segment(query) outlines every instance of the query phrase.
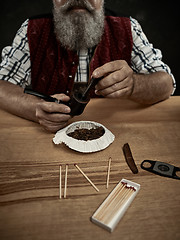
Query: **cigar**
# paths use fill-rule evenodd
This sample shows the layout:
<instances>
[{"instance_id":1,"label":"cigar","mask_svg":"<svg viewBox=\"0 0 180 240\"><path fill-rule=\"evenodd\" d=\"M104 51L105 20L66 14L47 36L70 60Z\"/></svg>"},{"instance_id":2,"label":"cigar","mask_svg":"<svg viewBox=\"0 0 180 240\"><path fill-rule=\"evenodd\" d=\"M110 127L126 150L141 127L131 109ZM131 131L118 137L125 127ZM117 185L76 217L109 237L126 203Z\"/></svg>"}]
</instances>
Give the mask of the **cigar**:
<instances>
[{"instance_id":1,"label":"cigar","mask_svg":"<svg viewBox=\"0 0 180 240\"><path fill-rule=\"evenodd\" d=\"M129 167L134 174L137 174L138 172L138 170L133 157L132 154L130 147L128 143L124 144L123 148L123 152L127 163Z\"/></svg>"}]
</instances>

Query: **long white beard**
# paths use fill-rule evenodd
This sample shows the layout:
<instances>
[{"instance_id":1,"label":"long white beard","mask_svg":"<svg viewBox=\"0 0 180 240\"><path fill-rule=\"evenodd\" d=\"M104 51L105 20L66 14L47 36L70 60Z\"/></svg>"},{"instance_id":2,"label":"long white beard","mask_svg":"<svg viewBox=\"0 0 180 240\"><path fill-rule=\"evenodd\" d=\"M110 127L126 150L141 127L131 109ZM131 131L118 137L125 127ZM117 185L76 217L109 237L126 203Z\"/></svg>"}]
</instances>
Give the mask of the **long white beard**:
<instances>
[{"instance_id":1,"label":"long white beard","mask_svg":"<svg viewBox=\"0 0 180 240\"><path fill-rule=\"evenodd\" d=\"M58 9L54 8L54 17L55 31L57 38L64 47L73 50L77 50L91 48L98 44L100 41L104 31L104 9L98 10L99 11L92 9L92 8L88 1L84 0L79 5L79 1L74 0L66 2L68 3L62 7ZM83 6L87 7L88 11L84 12L68 12L68 9L72 6L78 6Z\"/></svg>"}]
</instances>

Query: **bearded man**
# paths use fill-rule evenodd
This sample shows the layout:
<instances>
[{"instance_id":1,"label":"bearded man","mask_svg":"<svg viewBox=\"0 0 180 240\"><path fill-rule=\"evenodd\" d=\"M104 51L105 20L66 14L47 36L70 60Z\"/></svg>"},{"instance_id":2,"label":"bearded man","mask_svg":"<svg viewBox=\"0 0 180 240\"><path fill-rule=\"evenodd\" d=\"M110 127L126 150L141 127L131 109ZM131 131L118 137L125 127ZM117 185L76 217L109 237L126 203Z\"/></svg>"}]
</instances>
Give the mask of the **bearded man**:
<instances>
[{"instance_id":1,"label":"bearded man","mask_svg":"<svg viewBox=\"0 0 180 240\"><path fill-rule=\"evenodd\" d=\"M170 69L166 64L162 62L162 55L160 50L153 48L145 36L139 23L134 18L104 16L104 0L53 0L54 9L52 15L35 18L31 18L24 22L16 36L11 47L4 48L2 55L2 61L0 71L0 107L12 113L22 117L39 123L47 130L54 132L66 126L70 118L70 108L64 104L60 104L43 101L36 97L24 94L23 88L30 85L34 91L44 94L52 95L57 98L65 102L68 102L73 91L81 91L81 88L88 82L91 77L97 78L101 78L90 97L96 97L119 98L119 102L122 98L127 98L142 104L153 104L166 99L170 97L175 88L175 81Z\"/></svg>"}]
</instances>

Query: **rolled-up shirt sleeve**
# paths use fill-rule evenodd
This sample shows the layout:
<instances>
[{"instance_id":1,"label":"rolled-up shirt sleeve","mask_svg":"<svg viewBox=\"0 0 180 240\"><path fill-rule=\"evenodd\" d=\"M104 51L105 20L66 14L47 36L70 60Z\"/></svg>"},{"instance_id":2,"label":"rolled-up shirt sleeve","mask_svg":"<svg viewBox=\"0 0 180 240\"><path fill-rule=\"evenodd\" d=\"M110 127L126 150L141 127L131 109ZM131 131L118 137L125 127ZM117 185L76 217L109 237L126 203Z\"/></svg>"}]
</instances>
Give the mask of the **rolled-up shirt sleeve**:
<instances>
[{"instance_id":1,"label":"rolled-up shirt sleeve","mask_svg":"<svg viewBox=\"0 0 180 240\"><path fill-rule=\"evenodd\" d=\"M158 49L154 48L152 44L149 42L140 25L137 20L131 17L130 16L132 34L133 40L133 46L131 58L131 63L133 71L137 73L147 74L160 71L162 72L166 72L172 76L174 89L172 94L173 94L176 88L176 82L174 77L169 66L162 61L162 52Z\"/></svg>"},{"instance_id":2,"label":"rolled-up shirt sleeve","mask_svg":"<svg viewBox=\"0 0 180 240\"><path fill-rule=\"evenodd\" d=\"M30 84L31 78L31 68L29 46L27 36L27 32L28 20L26 20L18 31L13 41L12 46L8 46L3 49L2 54L2 61L0 65L0 80L2 80L7 81L20 86L23 87Z\"/></svg>"}]
</instances>

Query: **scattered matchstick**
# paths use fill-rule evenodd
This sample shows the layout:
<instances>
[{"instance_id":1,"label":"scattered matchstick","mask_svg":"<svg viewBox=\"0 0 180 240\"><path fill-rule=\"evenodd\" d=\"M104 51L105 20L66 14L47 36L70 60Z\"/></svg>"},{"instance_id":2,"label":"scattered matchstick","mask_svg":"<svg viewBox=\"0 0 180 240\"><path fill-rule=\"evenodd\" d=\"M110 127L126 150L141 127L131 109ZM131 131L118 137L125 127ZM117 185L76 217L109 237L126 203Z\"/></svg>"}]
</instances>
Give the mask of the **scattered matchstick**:
<instances>
[{"instance_id":1,"label":"scattered matchstick","mask_svg":"<svg viewBox=\"0 0 180 240\"><path fill-rule=\"evenodd\" d=\"M74 164L74 165L78 170L86 179L97 192L99 192L99 190L87 176L79 167L77 164Z\"/></svg>"},{"instance_id":2,"label":"scattered matchstick","mask_svg":"<svg viewBox=\"0 0 180 240\"><path fill-rule=\"evenodd\" d=\"M110 156L109 160L108 165L107 178L106 187L108 190L109 185L110 171L112 158Z\"/></svg>"},{"instance_id":3,"label":"scattered matchstick","mask_svg":"<svg viewBox=\"0 0 180 240\"><path fill-rule=\"evenodd\" d=\"M61 200L62 196L62 165L60 165L59 168L59 197Z\"/></svg>"},{"instance_id":4,"label":"scattered matchstick","mask_svg":"<svg viewBox=\"0 0 180 240\"><path fill-rule=\"evenodd\" d=\"M67 180L68 168L68 164L66 164L65 175L65 181L64 194L64 198L66 198L67 194Z\"/></svg>"}]
</instances>

